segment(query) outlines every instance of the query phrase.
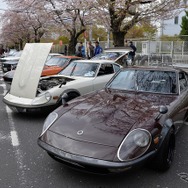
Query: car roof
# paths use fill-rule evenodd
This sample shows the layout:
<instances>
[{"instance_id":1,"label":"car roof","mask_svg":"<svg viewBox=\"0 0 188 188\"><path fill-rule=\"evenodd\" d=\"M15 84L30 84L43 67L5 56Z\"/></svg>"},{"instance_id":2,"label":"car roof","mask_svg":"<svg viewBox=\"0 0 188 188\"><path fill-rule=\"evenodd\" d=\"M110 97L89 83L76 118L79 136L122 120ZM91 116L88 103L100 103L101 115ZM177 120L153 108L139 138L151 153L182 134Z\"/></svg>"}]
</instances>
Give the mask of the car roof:
<instances>
[{"instance_id":1,"label":"car roof","mask_svg":"<svg viewBox=\"0 0 188 188\"><path fill-rule=\"evenodd\" d=\"M76 56L69 56L61 55L57 57L72 59L78 59L76 58L82 59L82 57Z\"/></svg>"},{"instance_id":2,"label":"car roof","mask_svg":"<svg viewBox=\"0 0 188 188\"><path fill-rule=\"evenodd\" d=\"M125 52L126 53L131 51L133 49L130 47L116 47L114 48L107 48L103 50L106 52Z\"/></svg>"},{"instance_id":3,"label":"car roof","mask_svg":"<svg viewBox=\"0 0 188 188\"><path fill-rule=\"evenodd\" d=\"M175 71L173 72L177 71L181 71L180 70L187 72L185 70L179 67L167 66L160 66L162 67L156 66L129 66L131 67L127 67L123 69L136 69L145 70L149 70L164 71Z\"/></svg>"},{"instance_id":4,"label":"car roof","mask_svg":"<svg viewBox=\"0 0 188 188\"><path fill-rule=\"evenodd\" d=\"M49 55L54 56L58 56L62 54L58 53L49 53Z\"/></svg>"},{"instance_id":5,"label":"car roof","mask_svg":"<svg viewBox=\"0 0 188 188\"><path fill-rule=\"evenodd\" d=\"M85 60L75 60L76 62L89 63L89 62L94 63L111 63L118 64L114 62L116 61L112 60L102 60L104 59L98 60L99 59L95 60L89 60L83 59Z\"/></svg>"}]
</instances>

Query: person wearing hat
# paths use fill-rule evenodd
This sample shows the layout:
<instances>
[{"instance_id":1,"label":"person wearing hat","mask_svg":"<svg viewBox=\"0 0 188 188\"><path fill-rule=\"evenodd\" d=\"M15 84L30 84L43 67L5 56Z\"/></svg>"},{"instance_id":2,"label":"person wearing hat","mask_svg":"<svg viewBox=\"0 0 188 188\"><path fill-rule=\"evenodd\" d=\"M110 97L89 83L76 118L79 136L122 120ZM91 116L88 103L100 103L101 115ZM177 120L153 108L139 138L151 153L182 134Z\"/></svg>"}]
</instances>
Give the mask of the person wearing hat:
<instances>
[{"instance_id":1,"label":"person wearing hat","mask_svg":"<svg viewBox=\"0 0 188 188\"><path fill-rule=\"evenodd\" d=\"M101 53L103 50L101 46L100 46L98 41L95 42L95 47L94 56Z\"/></svg>"}]
</instances>

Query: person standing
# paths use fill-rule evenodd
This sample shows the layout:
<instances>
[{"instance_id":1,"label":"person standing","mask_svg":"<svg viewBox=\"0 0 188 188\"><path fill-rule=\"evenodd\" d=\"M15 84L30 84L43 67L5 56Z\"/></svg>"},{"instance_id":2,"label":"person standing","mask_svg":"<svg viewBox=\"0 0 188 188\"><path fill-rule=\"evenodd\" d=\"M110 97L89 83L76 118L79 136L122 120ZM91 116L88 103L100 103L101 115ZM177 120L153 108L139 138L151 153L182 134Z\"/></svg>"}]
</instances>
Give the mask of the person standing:
<instances>
[{"instance_id":1,"label":"person standing","mask_svg":"<svg viewBox=\"0 0 188 188\"><path fill-rule=\"evenodd\" d=\"M133 50L129 52L129 55L132 61L132 64L134 64L134 60L137 48L136 47L131 40L129 43L129 45L132 49Z\"/></svg>"},{"instance_id":2,"label":"person standing","mask_svg":"<svg viewBox=\"0 0 188 188\"><path fill-rule=\"evenodd\" d=\"M123 46L128 47L129 46L128 42L129 41L125 40L125 45Z\"/></svg>"},{"instance_id":3,"label":"person standing","mask_svg":"<svg viewBox=\"0 0 188 188\"><path fill-rule=\"evenodd\" d=\"M85 48L82 42L80 42L80 44L78 48L77 56L81 57L85 57Z\"/></svg>"},{"instance_id":4,"label":"person standing","mask_svg":"<svg viewBox=\"0 0 188 188\"><path fill-rule=\"evenodd\" d=\"M101 53L103 50L101 46L100 46L98 41L95 42L96 48L95 46L94 56Z\"/></svg>"},{"instance_id":5,"label":"person standing","mask_svg":"<svg viewBox=\"0 0 188 188\"><path fill-rule=\"evenodd\" d=\"M87 51L87 55L88 59L91 59L94 55L94 47L91 42L91 41L88 42Z\"/></svg>"},{"instance_id":6,"label":"person standing","mask_svg":"<svg viewBox=\"0 0 188 188\"><path fill-rule=\"evenodd\" d=\"M64 55L67 55L68 49L67 45L65 43L64 50Z\"/></svg>"}]
</instances>

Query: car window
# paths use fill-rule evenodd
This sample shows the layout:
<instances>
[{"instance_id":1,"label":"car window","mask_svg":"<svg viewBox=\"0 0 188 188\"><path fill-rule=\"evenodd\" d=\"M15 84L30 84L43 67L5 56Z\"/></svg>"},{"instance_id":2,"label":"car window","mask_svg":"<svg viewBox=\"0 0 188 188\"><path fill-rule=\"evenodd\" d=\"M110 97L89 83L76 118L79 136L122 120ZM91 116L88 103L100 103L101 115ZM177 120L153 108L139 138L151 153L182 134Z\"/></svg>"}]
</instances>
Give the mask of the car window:
<instances>
[{"instance_id":1,"label":"car window","mask_svg":"<svg viewBox=\"0 0 188 188\"><path fill-rule=\"evenodd\" d=\"M98 75L99 76L105 75L112 74L114 73L114 69L112 64L108 63L108 64L103 63L105 64L101 64L101 66L99 70Z\"/></svg>"},{"instance_id":2,"label":"car window","mask_svg":"<svg viewBox=\"0 0 188 188\"><path fill-rule=\"evenodd\" d=\"M50 66L58 66L62 67L63 66L68 62L68 58L53 57L49 59L45 64L45 65Z\"/></svg>"},{"instance_id":3,"label":"car window","mask_svg":"<svg viewBox=\"0 0 188 188\"><path fill-rule=\"evenodd\" d=\"M186 89L187 89L188 85L187 83L187 79L186 75L182 72L180 72L179 74L179 78L180 92L181 92Z\"/></svg>"},{"instance_id":4,"label":"car window","mask_svg":"<svg viewBox=\"0 0 188 188\"><path fill-rule=\"evenodd\" d=\"M96 73L98 69L99 65L98 63L84 62L78 62L74 61L72 62L63 70L58 74L62 75L73 76L90 77L95 77Z\"/></svg>"},{"instance_id":5,"label":"car window","mask_svg":"<svg viewBox=\"0 0 188 188\"><path fill-rule=\"evenodd\" d=\"M113 65L114 69L115 72L119 71L120 67L121 66L115 64Z\"/></svg>"},{"instance_id":6,"label":"car window","mask_svg":"<svg viewBox=\"0 0 188 188\"><path fill-rule=\"evenodd\" d=\"M147 92L160 93L167 93L165 94L173 93L177 93L176 80L176 74L175 72L165 71L142 70L123 70L114 78L108 86L109 88L125 90L134 90Z\"/></svg>"},{"instance_id":7,"label":"car window","mask_svg":"<svg viewBox=\"0 0 188 188\"><path fill-rule=\"evenodd\" d=\"M110 84L108 87L110 88L124 90L133 90L137 89L135 87L135 70L130 70L132 71L121 71L114 79Z\"/></svg>"},{"instance_id":8,"label":"car window","mask_svg":"<svg viewBox=\"0 0 188 188\"><path fill-rule=\"evenodd\" d=\"M125 53L121 52L104 52L102 53L101 53L97 55L90 59L93 59L91 60L96 59L102 59L105 60L103 59L110 60L115 60L119 57Z\"/></svg>"},{"instance_id":9,"label":"car window","mask_svg":"<svg viewBox=\"0 0 188 188\"><path fill-rule=\"evenodd\" d=\"M21 55L23 51L19 51L17 52L16 52L14 56L17 57L21 57Z\"/></svg>"},{"instance_id":10,"label":"car window","mask_svg":"<svg viewBox=\"0 0 188 188\"><path fill-rule=\"evenodd\" d=\"M138 71L137 74L137 82L138 90L140 91L144 91L160 93L176 93L176 84L175 79L176 81L176 76L175 72L161 71Z\"/></svg>"}]
</instances>

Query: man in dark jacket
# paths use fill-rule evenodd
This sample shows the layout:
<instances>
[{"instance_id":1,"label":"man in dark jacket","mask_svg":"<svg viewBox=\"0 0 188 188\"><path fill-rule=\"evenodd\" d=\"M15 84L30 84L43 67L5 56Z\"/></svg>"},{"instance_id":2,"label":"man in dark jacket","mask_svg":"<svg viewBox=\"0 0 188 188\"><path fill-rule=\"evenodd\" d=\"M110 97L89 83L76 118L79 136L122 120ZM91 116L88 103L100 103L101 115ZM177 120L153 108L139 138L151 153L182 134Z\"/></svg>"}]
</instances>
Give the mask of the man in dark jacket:
<instances>
[{"instance_id":1,"label":"man in dark jacket","mask_svg":"<svg viewBox=\"0 0 188 188\"><path fill-rule=\"evenodd\" d=\"M130 40L129 45L132 49L133 50L129 52L129 55L132 60L132 64L134 64L134 58L136 53L135 53L137 49L135 45L134 45L132 41L131 42Z\"/></svg>"}]
</instances>

